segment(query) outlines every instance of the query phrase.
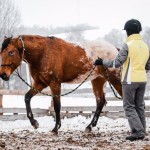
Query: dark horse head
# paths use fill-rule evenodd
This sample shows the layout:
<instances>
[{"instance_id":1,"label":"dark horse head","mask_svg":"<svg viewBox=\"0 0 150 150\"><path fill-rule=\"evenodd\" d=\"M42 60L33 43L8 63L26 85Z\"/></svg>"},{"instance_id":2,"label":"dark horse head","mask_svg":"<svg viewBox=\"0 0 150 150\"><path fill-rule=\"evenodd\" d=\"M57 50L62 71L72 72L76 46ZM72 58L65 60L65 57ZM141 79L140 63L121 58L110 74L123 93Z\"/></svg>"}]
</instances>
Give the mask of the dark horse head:
<instances>
[{"instance_id":1,"label":"dark horse head","mask_svg":"<svg viewBox=\"0 0 150 150\"><path fill-rule=\"evenodd\" d=\"M10 76L15 69L20 65L21 60L21 56L19 52L19 50L13 43L12 45L13 41L12 37L7 37L9 38L5 38L2 44L1 52L0 53L1 61L0 72L0 76L3 80L8 81Z\"/></svg>"}]
</instances>

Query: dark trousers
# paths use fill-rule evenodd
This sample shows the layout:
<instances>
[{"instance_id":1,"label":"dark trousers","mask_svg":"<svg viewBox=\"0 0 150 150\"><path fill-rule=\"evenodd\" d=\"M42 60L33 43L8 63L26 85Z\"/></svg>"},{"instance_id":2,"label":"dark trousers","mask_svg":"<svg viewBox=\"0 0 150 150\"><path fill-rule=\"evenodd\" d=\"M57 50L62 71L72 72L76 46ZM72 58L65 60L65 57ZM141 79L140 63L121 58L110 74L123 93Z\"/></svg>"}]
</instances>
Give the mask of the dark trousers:
<instances>
[{"instance_id":1,"label":"dark trousers","mask_svg":"<svg viewBox=\"0 0 150 150\"><path fill-rule=\"evenodd\" d=\"M133 84L122 84L123 96L123 106L126 116L128 119L129 125L131 129L131 132L132 136L138 137L145 136L146 127L145 114L145 110L144 95L145 91L146 83L137 83Z\"/></svg>"}]
</instances>

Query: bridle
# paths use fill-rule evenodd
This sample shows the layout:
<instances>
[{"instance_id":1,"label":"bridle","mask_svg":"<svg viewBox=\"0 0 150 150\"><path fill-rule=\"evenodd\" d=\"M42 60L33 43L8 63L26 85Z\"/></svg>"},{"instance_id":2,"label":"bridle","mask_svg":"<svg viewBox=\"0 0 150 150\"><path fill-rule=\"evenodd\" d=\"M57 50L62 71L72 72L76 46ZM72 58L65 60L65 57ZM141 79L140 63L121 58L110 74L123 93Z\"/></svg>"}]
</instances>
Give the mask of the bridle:
<instances>
[{"instance_id":1,"label":"bridle","mask_svg":"<svg viewBox=\"0 0 150 150\"><path fill-rule=\"evenodd\" d=\"M25 46L24 42L22 38L22 36L19 37L19 38L22 44L23 52L22 51L21 63L23 60L25 50Z\"/></svg>"},{"instance_id":2,"label":"bridle","mask_svg":"<svg viewBox=\"0 0 150 150\"><path fill-rule=\"evenodd\" d=\"M10 67L14 64L13 63L11 64L1 64L1 67Z\"/></svg>"}]
</instances>

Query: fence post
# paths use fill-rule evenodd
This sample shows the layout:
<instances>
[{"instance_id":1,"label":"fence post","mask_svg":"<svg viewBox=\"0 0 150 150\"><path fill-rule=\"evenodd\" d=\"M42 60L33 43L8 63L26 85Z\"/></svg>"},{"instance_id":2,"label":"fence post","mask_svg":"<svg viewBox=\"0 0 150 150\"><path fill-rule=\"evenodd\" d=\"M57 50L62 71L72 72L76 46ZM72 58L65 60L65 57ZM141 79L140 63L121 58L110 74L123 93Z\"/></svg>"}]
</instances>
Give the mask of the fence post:
<instances>
[{"instance_id":1,"label":"fence post","mask_svg":"<svg viewBox=\"0 0 150 150\"><path fill-rule=\"evenodd\" d=\"M3 95L0 95L0 108L3 108L2 101ZM3 115L3 113L0 113L0 115Z\"/></svg>"},{"instance_id":2,"label":"fence post","mask_svg":"<svg viewBox=\"0 0 150 150\"><path fill-rule=\"evenodd\" d=\"M51 106L49 107L54 107L53 97L52 99L51 97Z\"/></svg>"},{"instance_id":3,"label":"fence post","mask_svg":"<svg viewBox=\"0 0 150 150\"><path fill-rule=\"evenodd\" d=\"M0 108L2 108L3 107L2 102L3 95L1 93L0 96ZM0 90L3 89L3 82L0 78ZM0 113L0 115L3 115L3 113Z\"/></svg>"}]
</instances>

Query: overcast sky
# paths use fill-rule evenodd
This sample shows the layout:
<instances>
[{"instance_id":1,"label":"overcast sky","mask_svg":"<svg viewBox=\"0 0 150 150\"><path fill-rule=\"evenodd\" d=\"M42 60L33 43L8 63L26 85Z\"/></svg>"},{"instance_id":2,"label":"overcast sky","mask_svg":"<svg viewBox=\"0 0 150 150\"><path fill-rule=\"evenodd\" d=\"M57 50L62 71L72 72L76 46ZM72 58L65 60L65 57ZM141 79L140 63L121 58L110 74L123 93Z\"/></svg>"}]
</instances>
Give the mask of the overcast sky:
<instances>
[{"instance_id":1,"label":"overcast sky","mask_svg":"<svg viewBox=\"0 0 150 150\"><path fill-rule=\"evenodd\" d=\"M101 31L105 32L109 32L110 30L114 28L119 29L123 29L124 23L129 19L133 18L137 19L141 22L143 26L149 26L150 28L150 0L14 0L16 4L16 5L20 10L22 18L22 24L27 26L31 26L35 25L48 27L51 26L55 27L60 26L74 25L86 23L90 25L99 27Z\"/></svg>"}]
</instances>

